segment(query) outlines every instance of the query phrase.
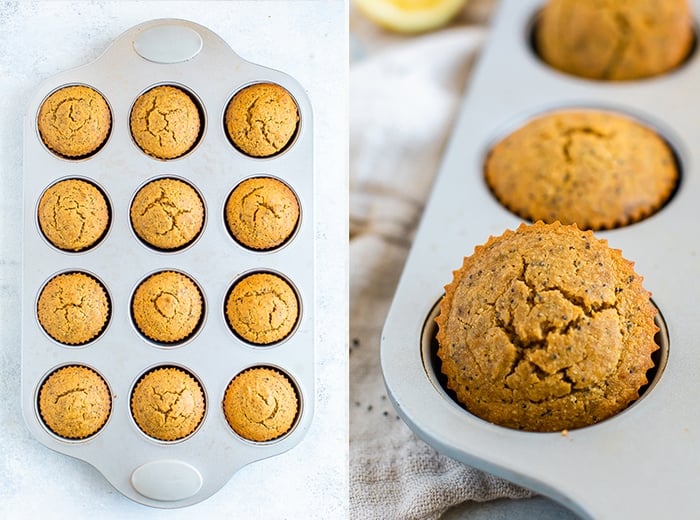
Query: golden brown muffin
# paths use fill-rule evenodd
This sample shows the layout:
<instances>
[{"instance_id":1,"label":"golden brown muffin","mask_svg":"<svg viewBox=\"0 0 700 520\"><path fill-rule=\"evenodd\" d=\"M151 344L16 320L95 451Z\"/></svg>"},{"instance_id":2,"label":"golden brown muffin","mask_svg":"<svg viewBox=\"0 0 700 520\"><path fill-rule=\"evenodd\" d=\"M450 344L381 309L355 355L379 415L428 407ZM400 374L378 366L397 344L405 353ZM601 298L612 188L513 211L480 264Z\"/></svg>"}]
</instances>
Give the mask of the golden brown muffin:
<instances>
[{"instance_id":1,"label":"golden brown muffin","mask_svg":"<svg viewBox=\"0 0 700 520\"><path fill-rule=\"evenodd\" d=\"M55 276L45 285L40 294L37 305L38 320L47 334L57 341L69 345L79 345L87 343L95 338L105 329L109 316L109 302L105 289L99 281L86 273L72 272Z\"/></svg>"},{"instance_id":2,"label":"golden brown muffin","mask_svg":"<svg viewBox=\"0 0 700 520\"><path fill-rule=\"evenodd\" d=\"M172 441L184 438L194 432L203 419L205 410L205 401L203 392L200 384L193 376L181 369L170 367L153 369L143 376L136 385L131 396L131 407L133 418L141 430L149 436L159 440Z\"/></svg>"},{"instance_id":3,"label":"golden brown muffin","mask_svg":"<svg viewBox=\"0 0 700 520\"><path fill-rule=\"evenodd\" d=\"M247 370L239 374L231 381L226 390L223 402L224 413L227 421L233 430L243 438L253 441L262 442L272 440L281 436L288 432L294 423L297 414L298 406L297 394L295 388L286 376L273 369L259 367Z\"/></svg>"},{"instance_id":4,"label":"golden brown muffin","mask_svg":"<svg viewBox=\"0 0 700 520\"><path fill-rule=\"evenodd\" d=\"M111 411L111 396L107 385L103 378L91 369L84 366L66 366L55 371L46 378L40 387L39 398L39 412L46 426L55 434L68 439L82 439L93 435L99 431L106 423Z\"/></svg>"},{"instance_id":5,"label":"golden brown muffin","mask_svg":"<svg viewBox=\"0 0 700 520\"><path fill-rule=\"evenodd\" d=\"M202 229L204 221L204 208L201 198L195 189L185 182L172 178L164 178L150 182L140 189L131 204L130 215L132 226L135 232L144 242L159 249L170 250L182 248L189 244L198 236Z\"/></svg>"},{"instance_id":6,"label":"golden brown muffin","mask_svg":"<svg viewBox=\"0 0 700 520\"><path fill-rule=\"evenodd\" d=\"M199 138L201 125L199 109L188 93L181 89L172 86L162 85L149 90L137 98L131 111L130 124L132 135L137 144L145 153L160 159L172 159L182 156L193 148Z\"/></svg>"},{"instance_id":7,"label":"golden brown muffin","mask_svg":"<svg viewBox=\"0 0 700 520\"><path fill-rule=\"evenodd\" d=\"M298 316L298 303L296 295L289 283L279 276L268 273L254 273L243 278L235 284L229 294L226 304L226 314L229 325L237 335L252 343L266 345L282 340L294 329Z\"/></svg>"},{"instance_id":8,"label":"golden brown muffin","mask_svg":"<svg viewBox=\"0 0 700 520\"><path fill-rule=\"evenodd\" d=\"M566 110L546 114L532 120L496 144L487 158L485 166L485 179L497 199L507 208L524 219L552 222L558 220L566 224L576 223L582 229L607 229L628 225L648 217L664 205L672 194L680 178L672 152L663 139L647 127L616 113L592 110Z\"/></svg>"},{"instance_id":9,"label":"golden brown muffin","mask_svg":"<svg viewBox=\"0 0 700 520\"><path fill-rule=\"evenodd\" d=\"M299 204L293 191L285 184L277 179L266 177L246 179L234 189L227 201L225 211L225 218L228 229L235 239L243 245L252 249L265 250L274 248L284 243L292 234L296 228L299 218Z\"/></svg>"},{"instance_id":10,"label":"golden brown muffin","mask_svg":"<svg viewBox=\"0 0 700 520\"><path fill-rule=\"evenodd\" d=\"M538 51L544 61L553 67L567 73L587 78L607 80L633 80L662 74L678 66L688 55L693 45L693 26L691 10L687 0L549 0L542 11L536 30L536 40Z\"/></svg>"},{"instance_id":11,"label":"golden brown muffin","mask_svg":"<svg viewBox=\"0 0 700 520\"><path fill-rule=\"evenodd\" d=\"M67 251L81 251L89 248L96 244L106 233L110 220L110 212L106 197L94 184L78 179L68 179L56 183L49 187L40 198L38 209L38 220L42 233L55 247Z\"/></svg>"},{"instance_id":12,"label":"golden brown muffin","mask_svg":"<svg viewBox=\"0 0 700 520\"><path fill-rule=\"evenodd\" d=\"M146 337L158 342L169 343L178 342L189 338L196 330L202 319L203 309L202 295L196 284L188 277L181 273L172 271L163 271L152 275L145 280L137 287L132 300L132 313L136 326Z\"/></svg>"},{"instance_id":13,"label":"golden brown muffin","mask_svg":"<svg viewBox=\"0 0 700 520\"><path fill-rule=\"evenodd\" d=\"M228 136L236 147L245 154L256 157L265 157L273 155L283 150L290 143L296 132L299 119L298 108L294 100L287 90L278 85L269 83L258 83L245 88L236 93L226 109L224 121Z\"/></svg>"},{"instance_id":14,"label":"golden brown muffin","mask_svg":"<svg viewBox=\"0 0 700 520\"><path fill-rule=\"evenodd\" d=\"M468 411L485 420L511 428L535 431L570 430L599 422L621 411L637 398L640 387L647 383L646 371L653 366L650 354L657 349L654 337L658 329L654 321L656 310L631 262L624 259L619 250L609 248L606 241L597 239L591 231L581 231L576 226L538 223L531 225L522 224L515 232L509 230L478 247L456 272L440 304L437 339L439 344L438 354L448 386Z\"/></svg>"},{"instance_id":15,"label":"golden brown muffin","mask_svg":"<svg viewBox=\"0 0 700 520\"><path fill-rule=\"evenodd\" d=\"M75 85L62 88L49 95L40 107L37 122L39 133L46 146L55 153L70 158L78 158L90 155L98 150L105 142L109 134L111 126L111 115L109 107L103 97L96 91L90 87L79 85Z\"/></svg>"}]
</instances>

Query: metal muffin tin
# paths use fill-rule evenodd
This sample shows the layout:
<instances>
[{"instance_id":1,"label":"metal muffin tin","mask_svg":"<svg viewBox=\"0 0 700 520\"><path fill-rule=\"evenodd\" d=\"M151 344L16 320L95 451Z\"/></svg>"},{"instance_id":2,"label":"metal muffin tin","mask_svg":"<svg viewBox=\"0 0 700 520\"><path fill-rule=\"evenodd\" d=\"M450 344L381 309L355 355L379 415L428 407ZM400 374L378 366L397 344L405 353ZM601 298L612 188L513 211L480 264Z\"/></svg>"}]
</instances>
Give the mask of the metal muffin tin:
<instances>
[{"instance_id":1,"label":"metal muffin tin","mask_svg":"<svg viewBox=\"0 0 700 520\"><path fill-rule=\"evenodd\" d=\"M395 295L382 335L381 366L390 398L404 421L424 440L448 456L547 495L585 518L662 518L700 509L700 494L695 490L700 462L700 416L695 402L700 390L700 307L697 296L700 288L700 208L700 126L693 108L698 105L696 91L700 84L700 62L697 51L678 69L656 78L615 83L581 79L553 70L537 58L531 44L531 34L543 0L503 0L493 21L490 37L473 74L429 201ZM483 180L483 163L491 146L529 118L554 109L583 107L617 110L655 129L674 149L683 173L680 185L671 201L655 215L631 226L595 233L634 263L660 312L661 350L653 380L641 398L624 412L595 425L563 433L522 432L491 424L468 413L443 389L434 355L435 307L461 260L491 236L517 227L522 221L497 202ZM694 13L700 13L700 1L695 0Z\"/></svg>"},{"instance_id":2,"label":"metal muffin tin","mask_svg":"<svg viewBox=\"0 0 700 520\"><path fill-rule=\"evenodd\" d=\"M152 20L124 32L95 62L51 77L40 85L29 106L24 123L24 211L22 305L22 404L25 421L35 438L48 447L92 464L124 495L145 505L166 508L187 506L206 499L224 485L239 468L255 461L281 453L301 442L314 414L314 302L313 121L310 103L302 87L289 75L242 60L221 38L203 26L179 19ZM298 390L299 408L295 424L286 435L268 442L252 442L239 437L226 422L222 407L225 389L235 375L253 366L271 366L288 375ZM130 413L130 392L143 373L156 366L179 366L198 377L206 397L206 415L195 433L180 441L162 442L149 437L138 428ZM295 235L283 246L270 252L254 252L236 243L225 228L224 207L228 195L240 181L253 176L273 176L286 182L298 197L301 215ZM178 252L158 252L141 243L131 228L128 209L136 192L146 181L167 176L187 180L203 196L206 214L204 230L194 244ZM231 97L244 86L260 82L278 83L290 92L298 104L300 120L296 136L287 150L267 159L244 156L230 144L224 129L224 111ZM148 341L137 330L131 319L130 301L137 284L149 274L162 270L176 270L188 274L203 291L205 319L195 337L174 348ZM71 84L85 84L101 92L112 110L112 130L106 143L95 155L78 161L59 157L45 147L35 124L41 103L54 89ZM87 365L103 376L112 392L112 411L106 424L96 435L84 440L68 440L56 436L44 425L37 408L38 389L43 379L57 367L74 364ZM295 330L281 342L268 346L255 346L238 339L226 324L224 308L227 291L240 276L259 270L282 274L297 292L300 314ZM194 149L179 159L163 161L150 157L137 147L130 134L129 113L138 95L160 83L184 87L199 101L204 115L202 137ZM40 290L55 273L84 270L101 280L110 296L111 316L106 330L94 341L79 347L63 346L44 333L35 314ZM90 180L104 191L111 206L111 224L105 237L97 246L83 253L61 252L44 239L37 222L37 204L44 190L59 179L75 177Z\"/></svg>"}]
</instances>

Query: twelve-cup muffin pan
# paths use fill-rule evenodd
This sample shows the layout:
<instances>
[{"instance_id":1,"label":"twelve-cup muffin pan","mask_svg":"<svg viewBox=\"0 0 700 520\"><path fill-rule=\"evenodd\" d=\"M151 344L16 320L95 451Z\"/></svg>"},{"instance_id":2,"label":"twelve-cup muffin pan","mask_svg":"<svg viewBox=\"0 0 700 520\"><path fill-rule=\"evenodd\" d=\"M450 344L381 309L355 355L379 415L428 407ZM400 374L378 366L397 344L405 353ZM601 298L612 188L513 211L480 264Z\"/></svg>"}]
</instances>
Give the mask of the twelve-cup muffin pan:
<instances>
[{"instance_id":1,"label":"twelve-cup muffin pan","mask_svg":"<svg viewBox=\"0 0 700 520\"><path fill-rule=\"evenodd\" d=\"M240 467L286 451L300 442L309 426L314 412L314 302L313 121L310 103L302 86L287 74L242 60L223 40L207 28L185 20L165 19L147 22L127 30L93 63L53 76L40 85L27 110L24 126L24 206L22 306L22 404L25 421L33 435L47 447L92 464L124 495L140 503L161 508L183 507L204 500L225 484ZM281 246L265 251L247 249L234 240L225 226L224 209L228 195L244 179L268 176L282 181L296 194L301 212L294 234ZM224 115L228 102L241 88L258 83L275 83L288 91L298 106L299 122L291 143L277 154L264 158L247 156L234 147L226 135ZM226 389L236 375L252 367L269 367L285 375L296 391L298 411L290 430L271 440L257 443L239 436L227 422L222 405ZM140 241L130 224L129 210L135 194L146 182L160 178L176 178L191 184L201 196L205 210L204 229L190 245L171 251L154 249ZM68 85L86 85L103 95L111 112L111 130L103 147L88 157L70 159L53 153L42 141L36 122L42 102L53 92ZM173 367L192 375L204 394L204 416L191 434L173 441L159 440L142 432L131 413L131 394L143 375L159 367ZM53 433L39 414L39 393L43 380L64 366L85 366L102 376L113 399L106 423L92 436L71 440ZM171 85L187 91L197 105L201 121L199 137L193 148L181 157L165 161L146 154L137 146L130 132L130 111L139 95L158 85ZM105 195L109 206L109 227L96 246L79 252L63 251L53 246L41 233L37 213L39 200L47 188L60 180L76 178L91 182ZM77 346L59 343L43 331L37 316L37 304L42 288L55 275L82 271L101 282L109 298L108 322L96 338ZM284 339L265 345L251 343L236 335L227 323L225 307L229 291L242 277L257 272L272 273L287 281L296 294L299 314L293 329ZM137 329L129 306L139 282L159 271L175 271L189 276L200 290L204 312L193 334L179 343L151 341Z\"/></svg>"},{"instance_id":2,"label":"twelve-cup muffin pan","mask_svg":"<svg viewBox=\"0 0 700 520\"><path fill-rule=\"evenodd\" d=\"M693 52L682 66L664 75L637 81L609 82L581 79L552 69L539 59L532 45L532 35L543 0L503 0L494 18L488 42L474 70L449 143L395 295L382 335L381 366L390 398L404 421L424 440L448 456L545 494L586 518L658 518L699 509L700 495L694 490L700 459L700 419L694 399L700 390L700 370L698 284L700 277L700 234L696 228L700 190L700 131L694 109L697 105L695 91L700 85L700 59ZM655 130L673 147L682 177L672 199L655 214L633 225L594 233L633 262L659 311L657 342L661 347L641 398L619 414L594 425L565 432L544 433L519 431L488 423L463 409L444 387L436 347L434 319L445 285L452 280L452 273L479 244L521 224L521 219L500 205L484 183L484 160L494 144L530 119L549 111L570 108L607 109L630 117ZM700 13L700 2L694 1L694 14Z\"/></svg>"}]
</instances>

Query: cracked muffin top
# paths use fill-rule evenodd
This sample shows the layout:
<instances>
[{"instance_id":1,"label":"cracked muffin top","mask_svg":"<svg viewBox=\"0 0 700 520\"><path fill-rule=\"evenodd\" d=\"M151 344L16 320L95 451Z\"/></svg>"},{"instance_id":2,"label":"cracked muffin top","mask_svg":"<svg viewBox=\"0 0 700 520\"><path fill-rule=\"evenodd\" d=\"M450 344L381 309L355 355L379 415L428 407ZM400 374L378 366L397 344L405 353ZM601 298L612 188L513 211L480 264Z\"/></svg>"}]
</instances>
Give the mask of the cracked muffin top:
<instances>
[{"instance_id":1,"label":"cracked muffin top","mask_svg":"<svg viewBox=\"0 0 700 520\"><path fill-rule=\"evenodd\" d=\"M140 189L134 198L130 210L130 217L133 229L140 239L150 245L159 249L170 250L178 249L188 245L198 236L202 229L204 221L204 208L201 198L193 187L186 183L177 179L168 178L151 181Z\"/></svg>"},{"instance_id":2,"label":"cracked muffin top","mask_svg":"<svg viewBox=\"0 0 700 520\"><path fill-rule=\"evenodd\" d=\"M255 344L265 345L274 343L287 337L294 327L297 321L299 312L296 294L288 282L279 276L268 273L254 273L243 278L234 285L227 298L225 311L228 322L233 331L243 339Z\"/></svg>"},{"instance_id":3,"label":"cracked muffin top","mask_svg":"<svg viewBox=\"0 0 700 520\"><path fill-rule=\"evenodd\" d=\"M95 434L103 427L109 416L111 409L111 397L108 386L101 376L91 369L84 366L66 366L51 373L42 384L39 392L38 407L43 421L50 430L59 436L70 439L82 439Z\"/></svg>"},{"instance_id":4,"label":"cracked muffin top","mask_svg":"<svg viewBox=\"0 0 700 520\"><path fill-rule=\"evenodd\" d=\"M581 229L609 229L632 224L649 216L665 205L679 181L679 174L671 148L655 132L631 119L611 112L591 110L566 110L549 113L532 120L497 143L490 152L485 163L485 180L496 198L508 209L522 218L532 221L575 223Z\"/></svg>"},{"instance_id":5,"label":"cracked muffin top","mask_svg":"<svg viewBox=\"0 0 700 520\"><path fill-rule=\"evenodd\" d=\"M172 367L166 367L153 370L144 375L135 386L131 396L131 405L132 415L139 428L149 436L159 440L172 441L184 438L194 432L203 419L205 410L205 399L201 386L195 378L184 370Z\"/></svg>"},{"instance_id":6,"label":"cracked muffin top","mask_svg":"<svg viewBox=\"0 0 700 520\"><path fill-rule=\"evenodd\" d=\"M255 157L266 157L274 155L285 149L295 135L299 119L298 108L295 101L286 89L278 85L270 83L258 83L245 88L236 93L227 107L224 118L224 125L228 135L236 148L248 155Z\"/></svg>"},{"instance_id":7,"label":"cracked muffin top","mask_svg":"<svg viewBox=\"0 0 700 520\"><path fill-rule=\"evenodd\" d=\"M94 184L78 179L67 179L56 183L49 187L42 195L38 207L38 220L40 228L45 237L57 248L67 251L82 251L95 245L105 234L109 225L110 213L106 197Z\"/></svg>"},{"instance_id":8,"label":"cracked muffin top","mask_svg":"<svg viewBox=\"0 0 700 520\"><path fill-rule=\"evenodd\" d=\"M145 153L160 159L173 159L181 156L188 152L196 143L199 137L201 125L199 109L188 93L181 89L171 86L163 85L152 88L140 96L135 102L130 115L130 126L132 135L137 144Z\"/></svg>"},{"instance_id":9,"label":"cracked muffin top","mask_svg":"<svg viewBox=\"0 0 700 520\"><path fill-rule=\"evenodd\" d=\"M258 442L270 441L283 435L291 429L297 414L298 402L295 388L286 376L274 369L257 367L245 371L236 376L229 384L224 395L223 406L225 417L232 429L243 438Z\"/></svg>"},{"instance_id":10,"label":"cracked muffin top","mask_svg":"<svg viewBox=\"0 0 700 520\"><path fill-rule=\"evenodd\" d=\"M553 67L567 73L587 78L606 80L634 80L663 74L679 65L688 55L693 45L693 27L692 14L687 0L549 0L543 9L536 30L536 39L538 51L544 61Z\"/></svg>"},{"instance_id":11,"label":"cracked muffin top","mask_svg":"<svg viewBox=\"0 0 700 520\"><path fill-rule=\"evenodd\" d=\"M531 225L522 224L515 232L509 230L479 246L454 274L453 281L446 286L438 318L438 354L447 383L459 402L474 415L499 425L528 431L552 431L578 428L599 422L621 411L638 397L639 390L647 381L646 373L653 365L650 354L657 349L654 337L658 329L654 321L656 310L632 264L590 231L583 231L574 226L538 223Z\"/></svg>"},{"instance_id":12,"label":"cracked muffin top","mask_svg":"<svg viewBox=\"0 0 700 520\"><path fill-rule=\"evenodd\" d=\"M203 314L203 305L201 292L195 283L188 277L182 273L171 271L162 271L152 275L145 280L137 287L132 300L132 316L137 327L144 336L158 342L171 343L187 340L194 333L201 322Z\"/></svg>"},{"instance_id":13,"label":"cracked muffin top","mask_svg":"<svg viewBox=\"0 0 700 520\"><path fill-rule=\"evenodd\" d=\"M60 343L71 345L79 345L87 343L95 338L105 329L109 316L109 301L105 290L101 283L93 277L87 274L79 272L72 272L55 276L44 287L39 296L37 304L37 314L39 322L48 335Z\"/></svg>"},{"instance_id":14,"label":"cracked muffin top","mask_svg":"<svg viewBox=\"0 0 700 520\"><path fill-rule=\"evenodd\" d=\"M42 140L49 149L62 156L70 158L78 158L90 155L98 150L105 142L109 134L111 126L111 115L110 110L104 98L96 91L90 87L79 85L75 85L62 88L49 95L40 107L37 122L39 132Z\"/></svg>"},{"instance_id":15,"label":"cracked muffin top","mask_svg":"<svg viewBox=\"0 0 700 520\"><path fill-rule=\"evenodd\" d=\"M283 244L292 234L296 228L299 218L299 204L293 191L285 184L277 179L266 177L245 179L233 191L227 201L225 209L225 218L228 229L236 240L243 245L252 249L263 250L274 248Z\"/></svg>"}]
</instances>

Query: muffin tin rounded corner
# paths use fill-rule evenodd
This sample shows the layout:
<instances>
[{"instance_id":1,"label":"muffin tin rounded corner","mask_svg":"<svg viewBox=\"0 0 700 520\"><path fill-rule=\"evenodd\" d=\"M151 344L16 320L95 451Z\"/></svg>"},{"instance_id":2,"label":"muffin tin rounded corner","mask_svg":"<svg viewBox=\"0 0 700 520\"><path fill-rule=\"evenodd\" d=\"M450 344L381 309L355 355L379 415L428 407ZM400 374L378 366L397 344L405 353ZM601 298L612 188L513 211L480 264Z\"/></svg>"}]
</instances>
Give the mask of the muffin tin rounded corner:
<instances>
[{"instance_id":1,"label":"muffin tin rounded corner","mask_svg":"<svg viewBox=\"0 0 700 520\"><path fill-rule=\"evenodd\" d=\"M216 492L240 467L292 448L301 440L299 424L307 423L313 413L312 397L302 393L314 377L314 342L305 335L299 340L298 328L313 329L313 306L308 307L301 325L301 293L312 294L315 261L314 234L300 231L313 224L313 206L301 208L302 200L313 200L313 138L301 138L298 124L291 148L265 159L265 165L235 152L228 139L214 130L223 126L225 107L239 84L276 82L293 96L306 136L312 129L309 100L297 98L294 78L242 59L219 37L202 26L181 20L153 20L127 30L92 64L60 74L44 82L30 104L24 120L24 211L22 326L22 389L24 417L31 431L45 446L92 463L125 496L149 506L173 508L194 504ZM251 365L275 366L293 381L301 406L290 431L274 441L243 445L234 438L212 391L228 385L233 375ZM107 375L97 371L110 389L120 389L119 400L113 395L109 418L98 432L86 439L63 439L48 430L38 412L38 387L55 368L66 365L111 366ZM237 340L226 322L223 297L239 273L274 272L292 287L300 313L287 336L264 351ZM276 178L292 190L300 207L299 220L290 237L281 244L266 251L248 249L235 243L224 221L225 200L241 179L266 176ZM206 400L203 418L193 431L182 439L161 441L142 431L133 417L130 402L135 385L150 369L163 366L178 367L196 378ZM41 139L36 121L41 105L51 93L69 85L85 85L97 91L108 104L111 120L107 138L93 155L71 159L52 153ZM49 336L38 320L37 305L44 286L57 275L81 271L98 281L109 299L108 319L97 337L79 345L62 344ZM192 240L172 250L144 243L132 226L130 211L137 192L151 181L167 178L183 181L194 189L203 204L202 227ZM201 123L196 141L184 154L172 159L158 159L140 149L130 131L131 110L140 95L161 84L184 90L197 108ZM94 245L79 251L58 249L44 236L39 223L39 201L49 186L72 178L92 183L104 196L110 212L107 229ZM202 316L189 337L173 342L155 341L142 334L132 317L131 303L139 284L162 270L182 273L194 282L202 298ZM129 474L157 456L190 463L202 478L201 488L195 495L162 501L152 500L129 484ZM168 56L141 55L133 45L139 34L155 29L150 36L161 37L173 27L186 27L201 38L202 45L193 59L168 61ZM118 437L127 448L122 455L101 445ZM289 277L302 266L305 272L296 281ZM274 269L260 268L263 257ZM298 380L289 375L302 366ZM119 369L111 368L113 353ZM286 248L293 241L293 252Z\"/></svg>"}]
</instances>

